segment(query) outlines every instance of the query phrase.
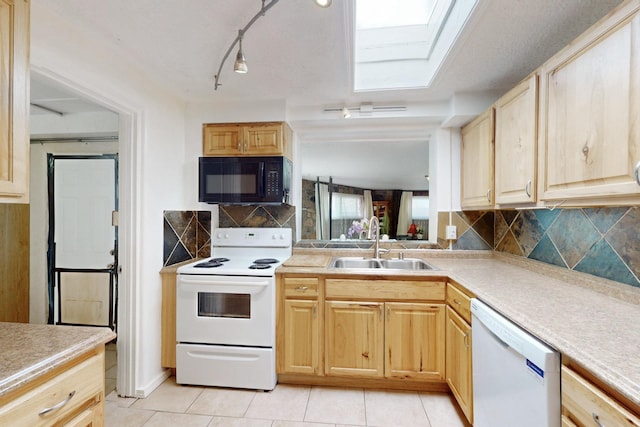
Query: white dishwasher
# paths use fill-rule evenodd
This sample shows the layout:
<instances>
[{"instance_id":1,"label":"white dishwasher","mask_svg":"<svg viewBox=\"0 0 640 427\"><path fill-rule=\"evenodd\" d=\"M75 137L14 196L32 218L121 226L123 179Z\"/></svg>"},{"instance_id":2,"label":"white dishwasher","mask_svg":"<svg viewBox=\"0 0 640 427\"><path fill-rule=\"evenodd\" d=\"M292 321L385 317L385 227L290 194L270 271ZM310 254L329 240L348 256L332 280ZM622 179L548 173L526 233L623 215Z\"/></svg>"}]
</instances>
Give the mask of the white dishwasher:
<instances>
[{"instance_id":1,"label":"white dishwasher","mask_svg":"<svg viewBox=\"0 0 640 427\"><path fill-rule=\"evenodd\" d=\"M505 318L477 299L471 299L472 325L472 363L473 371L474 427L559 427L561 423L560 370L560 354L555 351Z\"/></svg>"}]
</instances>

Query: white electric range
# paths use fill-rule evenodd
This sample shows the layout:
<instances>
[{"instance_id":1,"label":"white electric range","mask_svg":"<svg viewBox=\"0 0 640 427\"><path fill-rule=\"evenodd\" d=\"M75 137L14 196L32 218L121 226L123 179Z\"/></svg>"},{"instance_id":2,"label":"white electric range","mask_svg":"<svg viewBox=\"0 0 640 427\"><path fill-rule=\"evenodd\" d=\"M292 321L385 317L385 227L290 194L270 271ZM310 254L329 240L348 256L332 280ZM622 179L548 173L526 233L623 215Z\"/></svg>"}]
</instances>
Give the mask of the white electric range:
<instances>
[{"instance_id":1,"label":"white electric range","mask_svg":"<svg viewBox=\"0 0 640 427\"><path fill-rule=\"evenodd\" d=\"M176 311L176 383L183 384L244 388L252 389L272 390L276 384L275 361L275 269L292 255L292 229L278 228L218 228L213 231L211 257L178 268Z\"/></svg>"}]
</instances>

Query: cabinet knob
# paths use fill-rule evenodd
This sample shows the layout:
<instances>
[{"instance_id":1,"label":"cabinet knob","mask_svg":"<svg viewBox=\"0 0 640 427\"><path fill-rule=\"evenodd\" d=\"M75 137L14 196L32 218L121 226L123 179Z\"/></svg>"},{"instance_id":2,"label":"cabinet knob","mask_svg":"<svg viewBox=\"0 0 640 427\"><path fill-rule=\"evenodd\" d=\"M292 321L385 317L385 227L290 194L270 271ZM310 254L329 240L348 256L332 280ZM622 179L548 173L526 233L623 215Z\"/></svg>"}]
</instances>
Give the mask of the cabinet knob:
<instances>
[{"instance_id":1,"label":"cabinet knob","mask_svg":"<svg viewBox=\"0 0 640 427\"><path fill-rule=\"evenodd\" d=\"M592 413L592 415L593 419L596 424L597 427L606 427L600 421L598 414L594 413Z\"/></svg>"},{"instance_id":2,"label":"cabinet knob","mask_svg":"<svg viewBox=\"0 0 640 427\"><path fill-rule=\"evenodd\" d=\"M530 180L528 180L527 184L525 186L525 192L528 198L529 197L530 199L531 195L531 187L532 181Z\"/></svg>"},{"instance_id":3,"label":"cabinet knob","mask_svg":"<svg viewBox=\"0 0 640 427\"><path fill-rule=\"evenodd\" d=\"M491 189L488 189L486 195L487 199L490 204L491 201Z\"/></svg>"},{"instance_id":4,"label":"cabinet knob","mask_svg":"<svg viewBox=\"0 0 640 427\"><path fill-rule=\"evenodd\" d=\"M634 172L635 176L636 183L640 186L640 162L639 160L636 164Z\"/></svg>"},{"instance_id":5,"label":"cabinet knob","mask_svg":"<svg viewBox=\"0 0 640 427\"><path fill-rule=\"evenodd\" d=\"M306 286L300 286L295 288L296 290L302 292L306 292L307 289L308 291L308 287Z\"/></svg>"}]
</instances>

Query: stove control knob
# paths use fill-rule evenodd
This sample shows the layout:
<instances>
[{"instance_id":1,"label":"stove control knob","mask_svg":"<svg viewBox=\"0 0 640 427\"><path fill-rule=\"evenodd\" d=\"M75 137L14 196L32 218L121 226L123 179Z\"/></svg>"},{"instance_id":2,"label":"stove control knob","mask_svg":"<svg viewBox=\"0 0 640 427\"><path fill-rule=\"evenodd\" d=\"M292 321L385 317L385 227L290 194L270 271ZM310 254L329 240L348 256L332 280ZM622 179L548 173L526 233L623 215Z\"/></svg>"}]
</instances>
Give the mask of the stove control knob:
<instances>
[{"instance_id":1,"label":"stove control knob","mask_svg":"<svg viewBox=\"0 0 640 427\"><path fill-rule=\"evenodd\" d=\"M280 234L280 240L284 240L285 239L285 235L284 234Z\"/></svg>"},{"instance_id":2,"label":"stove control knob","mask_svg":"<svg viewBox=\"0 0 640 427\"><path fill-rule=\"evenodd\" d=\"M222 233L217 233L217 239L221 239L222 237Z\"/></svg>"}]
</instances>

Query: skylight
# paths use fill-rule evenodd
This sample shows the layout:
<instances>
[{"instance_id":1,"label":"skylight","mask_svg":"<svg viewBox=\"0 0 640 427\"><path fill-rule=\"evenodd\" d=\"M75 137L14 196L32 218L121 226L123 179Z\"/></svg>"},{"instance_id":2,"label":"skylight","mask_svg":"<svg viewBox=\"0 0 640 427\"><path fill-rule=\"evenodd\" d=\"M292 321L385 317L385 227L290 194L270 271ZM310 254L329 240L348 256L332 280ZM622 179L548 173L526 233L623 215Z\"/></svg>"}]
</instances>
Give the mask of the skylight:
<instances>
[{"instance_id":1,"label":"skylight","mask_svg":"<svg viewBox=\"0 0 640 427\"><path fill-rule=\"evenodd\" d=\"M444 54L434 54L434 48L440 43L453 43L472 8L468 8L468 13L462 16L462 21L458 13L452 25L446 24L456 3L475 4L475 1L437 0L355 0L355 32L354 91L427 87L449 49L447 45ZM444 34L445 24L451 28Z\"/></svg>"}]
</instances>

